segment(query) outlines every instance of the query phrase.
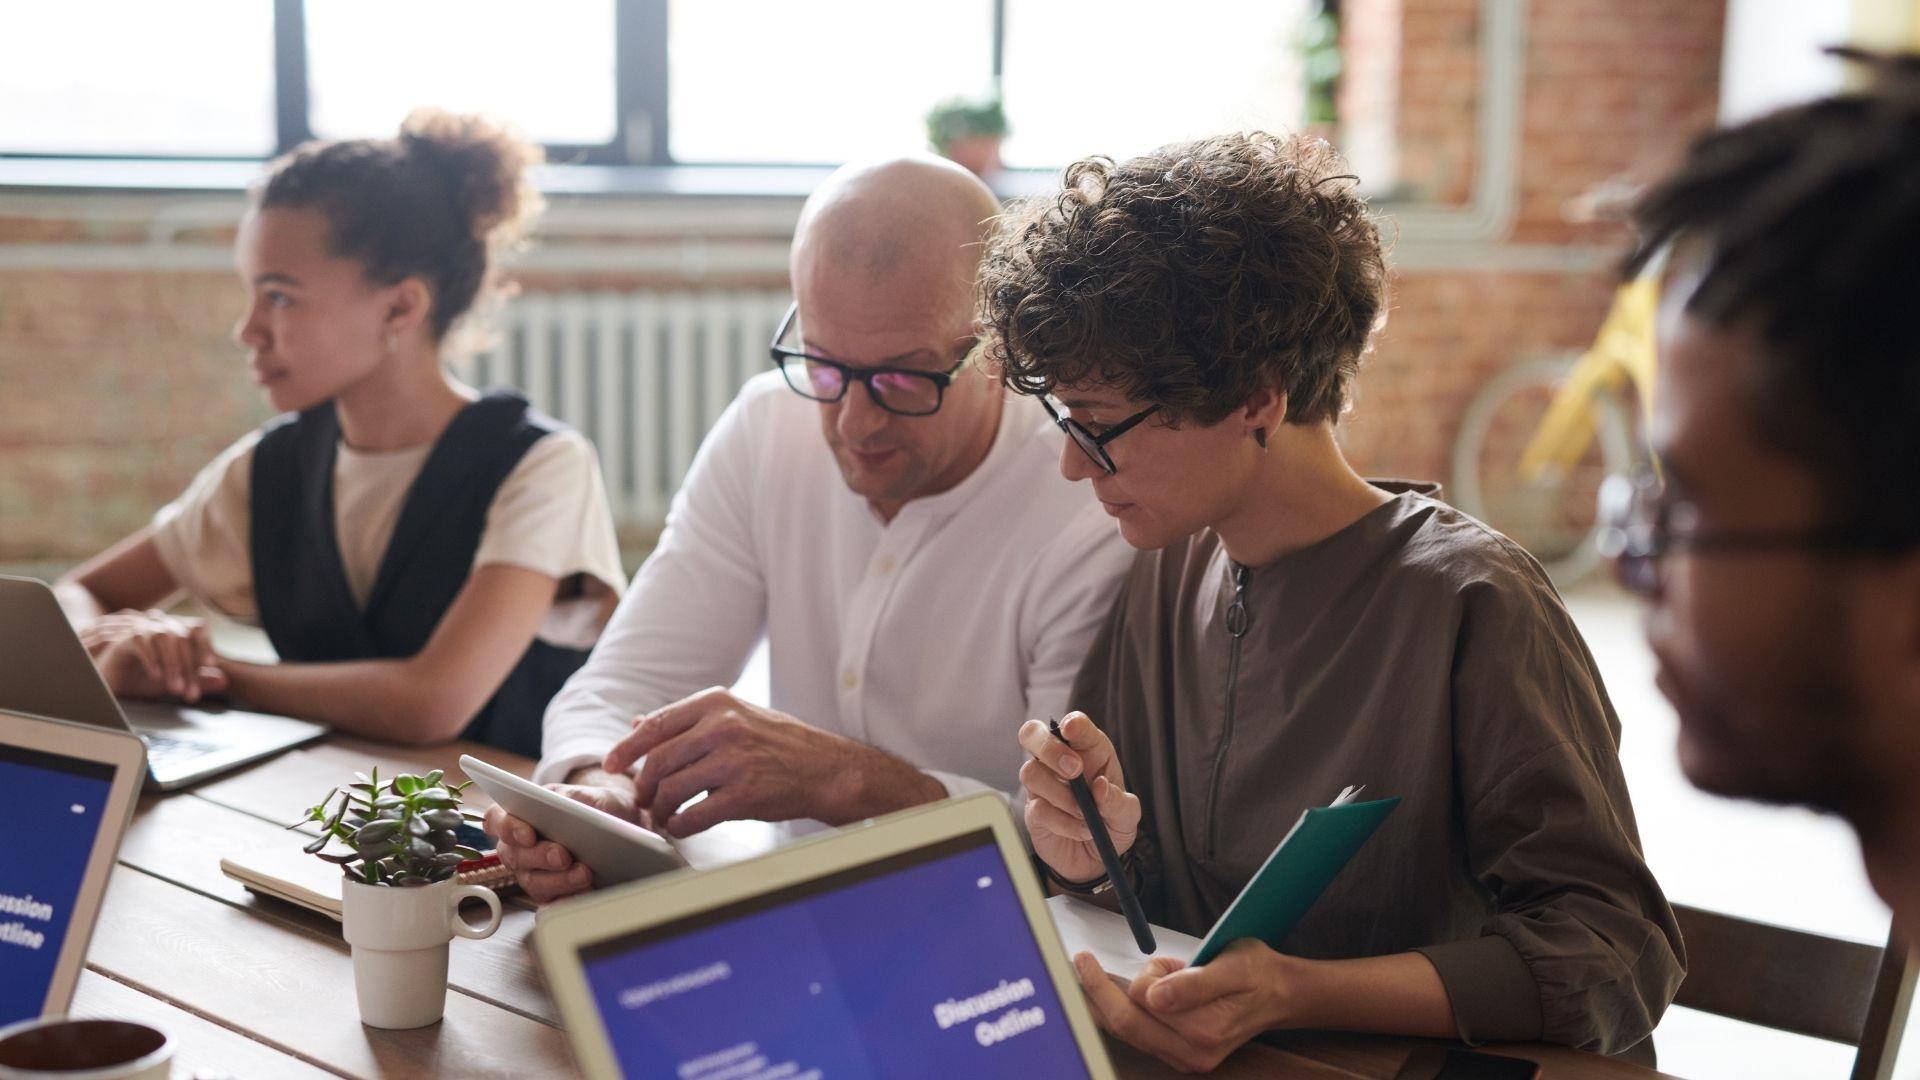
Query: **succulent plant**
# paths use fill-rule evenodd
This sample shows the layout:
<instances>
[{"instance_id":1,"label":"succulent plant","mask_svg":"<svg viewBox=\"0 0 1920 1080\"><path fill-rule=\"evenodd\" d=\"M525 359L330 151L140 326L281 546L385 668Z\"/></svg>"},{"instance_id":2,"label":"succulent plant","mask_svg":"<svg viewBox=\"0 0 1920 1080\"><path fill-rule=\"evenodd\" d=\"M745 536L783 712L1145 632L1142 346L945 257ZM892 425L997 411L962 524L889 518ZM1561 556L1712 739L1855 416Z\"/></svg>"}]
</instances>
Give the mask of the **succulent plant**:
<instances>
[{"instance_id":1,"label":"succulent plant","mask_svg":"<svg viewBox=\"0 0 1920 1080\"><path fill-rule=\"evenodd\" d=\"M458 843L456 831L463 823L480 821L480 815L461 806L460 796L472 781L446 786L442 769L422 775L402 773L383 783L376 767L370 775L354 773L355 783L333 789L289 829L318 822L322 832L302 850L342 867L345 874L368 885L405 887L424 885L452 878L461 862L481 858L481 853ZM328 845L337 841L348 849L344 852L327 852Z\"/></svg>"},{"instance_id":2,"label":"succulent plant","mask_svg":"<svg viewBox=\"0 0 1920 1080\"><path fill-rule=\"evenodd\" d=\"M930 109L925 118L929 142L935 150L943 153L957 140L977 136L1006 136L1010 131L1002 102L996 93L982 98L954 97L943 100Z\"/></svg>"}]
</instances>

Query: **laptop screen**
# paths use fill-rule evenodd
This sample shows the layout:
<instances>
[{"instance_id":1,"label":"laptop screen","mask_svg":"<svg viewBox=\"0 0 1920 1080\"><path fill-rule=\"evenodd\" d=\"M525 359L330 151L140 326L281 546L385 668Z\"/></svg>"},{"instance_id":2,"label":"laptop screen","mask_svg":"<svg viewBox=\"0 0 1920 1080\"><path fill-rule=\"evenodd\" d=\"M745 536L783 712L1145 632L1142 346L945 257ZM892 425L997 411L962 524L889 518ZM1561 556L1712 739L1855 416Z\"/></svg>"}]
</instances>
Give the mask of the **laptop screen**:
<instances>
[{"instance_id":1,"label":"laptop screen","mask_svg":"<svg viewBox=\"0 0 1920 1080\"><path fill-rule=\"evenodd\" d=\"M0 1026L41 1014L68 929L70 909L78 897L103 822L115 772L113 765L0 745L0 858L0 969L8 973L0 981Z\"/></svg>"},{"instance_id":2,"label":"laptop screen","mask_svg":"<svg viewBox=\"0 0 1920 1080\"><path fill-rule=\"evenodd\" d=\"M754 1077L889 1077L930 1074L977 1077L1087 1077L1085 1065L991 830L983 830L580 949L579 959L622 1073L693 1080Z\"/></svg>"}]
</instances>

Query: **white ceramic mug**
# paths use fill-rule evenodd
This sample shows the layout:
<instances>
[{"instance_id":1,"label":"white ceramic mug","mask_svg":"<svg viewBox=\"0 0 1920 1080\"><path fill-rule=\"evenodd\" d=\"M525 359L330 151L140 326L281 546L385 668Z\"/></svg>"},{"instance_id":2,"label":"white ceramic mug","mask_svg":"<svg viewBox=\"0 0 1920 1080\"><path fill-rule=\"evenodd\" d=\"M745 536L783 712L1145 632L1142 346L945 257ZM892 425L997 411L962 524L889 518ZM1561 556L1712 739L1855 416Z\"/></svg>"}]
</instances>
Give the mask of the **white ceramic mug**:
<instances>
[{"instance_id":1,"label":"white ceramic mug","mask_svg":"<svg viewBox=\"0 0 1920 1080\"><path fill-rule=\"evenodd\" d=\"M50 1017L26 1020L0 1029L0 1080L168 1080L175 1047L164 1029L130 1021Z\"/></svg>"},{"instance_id":2,"label":"white ceramic mug","mask_svg":"<svg viewBox=\"0 0 1920 1080\"><path fill-rule=\"evenodd\" d=\"M439 1021L444 1013L450 940L456 935L476 939L491 936L498 928L502 915L500 900L491 890L479 885L460 885L451 879L424 886L404 887L370 886L348 878L343 887L343 935L351 947L357 997L363 1024L384 1029L418 1028ZM477 897L490 908L490 920L482 927L469 926L458 912L461 900Z\"/></svg>"}]
</instances>

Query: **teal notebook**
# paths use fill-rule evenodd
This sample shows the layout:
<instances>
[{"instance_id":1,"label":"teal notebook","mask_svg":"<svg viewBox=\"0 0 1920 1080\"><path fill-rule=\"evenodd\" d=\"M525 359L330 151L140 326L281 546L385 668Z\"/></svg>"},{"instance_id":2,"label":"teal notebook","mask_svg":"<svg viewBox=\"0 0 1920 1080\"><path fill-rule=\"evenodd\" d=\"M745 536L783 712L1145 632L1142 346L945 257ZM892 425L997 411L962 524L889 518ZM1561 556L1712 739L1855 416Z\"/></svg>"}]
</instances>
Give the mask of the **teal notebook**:
<instances>
[{"instance_id":1,"label":"teal notebook","mask_svg":"<svg viewBox=\"0 0 1920 1080\"><path fill-rule=\"evenodd\" d=\"M1191 963L1201 966L1240 938L1257 938L1276 948L1400 801L1398 796L1364 802L1352 801L1360 789L1348 788L1328 806L1308 809L1210 930Z\"/></svg>"}]
</instances>

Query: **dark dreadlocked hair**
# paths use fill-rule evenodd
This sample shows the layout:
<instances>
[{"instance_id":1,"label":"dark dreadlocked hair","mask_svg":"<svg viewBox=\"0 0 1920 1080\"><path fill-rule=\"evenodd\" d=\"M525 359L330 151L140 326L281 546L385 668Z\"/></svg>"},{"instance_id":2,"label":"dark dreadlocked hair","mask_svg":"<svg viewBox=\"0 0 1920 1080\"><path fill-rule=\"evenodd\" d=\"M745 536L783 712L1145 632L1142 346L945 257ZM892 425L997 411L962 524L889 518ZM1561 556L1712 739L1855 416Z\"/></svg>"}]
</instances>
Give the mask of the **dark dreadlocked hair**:
<instances>
[{"instance_id":1,"label":"dark dreadlocked hair","mask_svg":"<svg viewBox=\"0 0 1920 1080\"><path fill-rule=\"evenodd\" d=\"M1880 85L1783 110L1698 139L1680 169L1648 191L1634 211L1640 237L1624 269L1634 274L1676 240L1700 271L1699 283L1685 303L1687 313L1720 326L1752 320L1765 344L1752 397L1761 438L1806 462L1820 480L1832 526L1898 545L1920 543L1920 503L1904 490L1920 457L1920 245L1920 57L1866 57L1877 70Z\"/></svg>"}]
</instances>

